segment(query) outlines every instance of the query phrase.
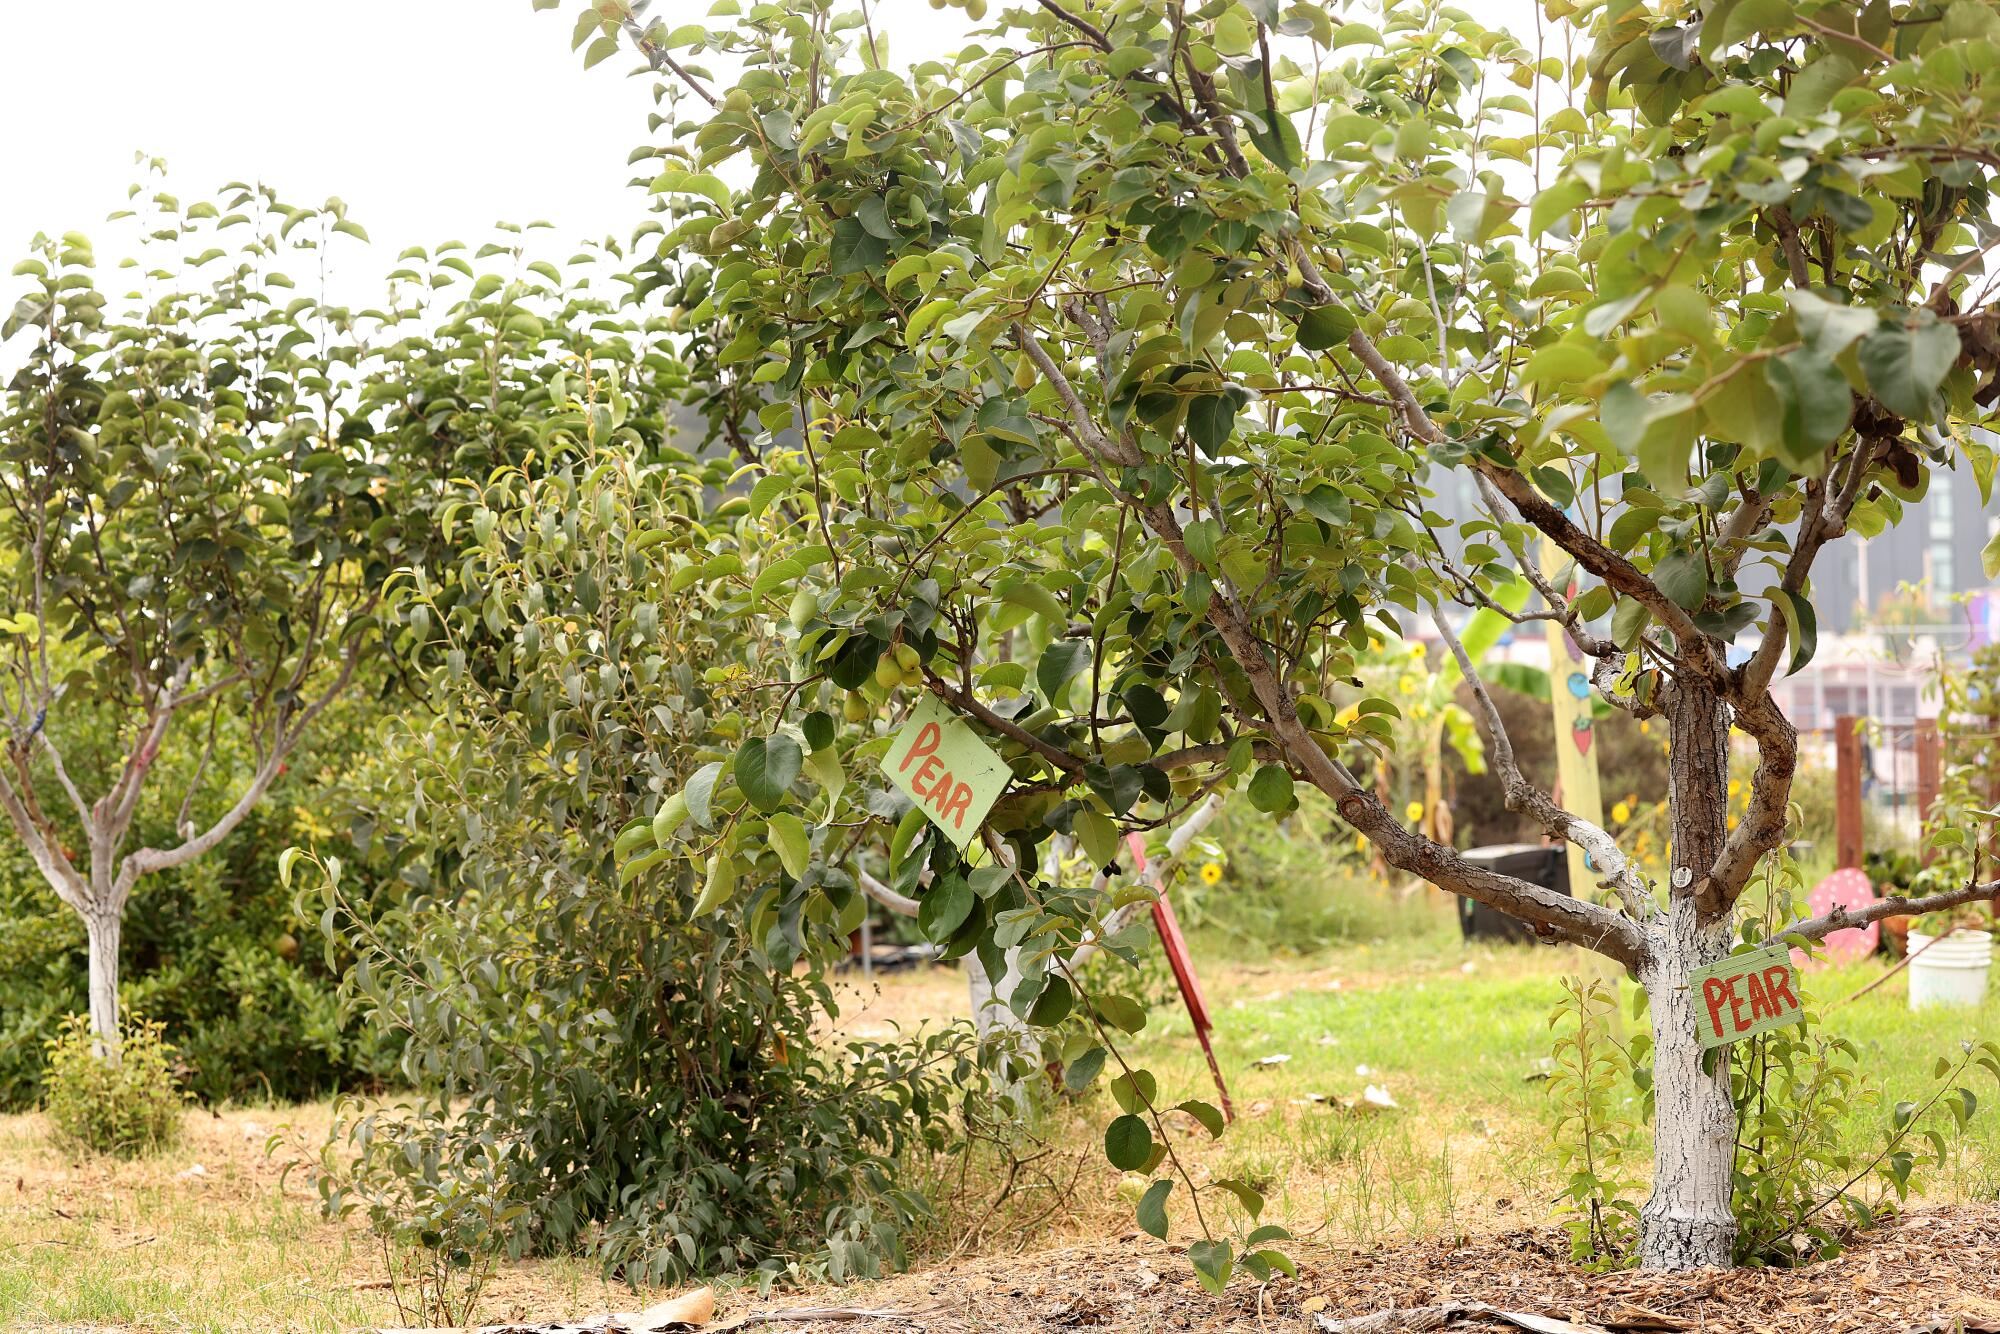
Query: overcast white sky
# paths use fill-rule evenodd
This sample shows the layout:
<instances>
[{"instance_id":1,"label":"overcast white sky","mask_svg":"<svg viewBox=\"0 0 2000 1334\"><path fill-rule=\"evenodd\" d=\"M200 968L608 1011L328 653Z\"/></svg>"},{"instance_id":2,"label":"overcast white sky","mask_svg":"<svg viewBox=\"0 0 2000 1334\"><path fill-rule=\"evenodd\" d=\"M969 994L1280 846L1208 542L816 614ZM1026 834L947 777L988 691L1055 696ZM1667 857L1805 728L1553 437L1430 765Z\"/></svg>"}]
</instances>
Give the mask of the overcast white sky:
<instances>
[{"instance_id":1,"label":"overcast white sky","mask_svg":"<svg viewBox=\"0 0 2000 1334\"><path fill-rule=\"evenodd\" d=\"M526 0L93 0L89 5L0 0L0 168L0 251L10 267L37 230L107 233L103 218L123 204L136 150L166 158L183 199L233 179L263 178L291 202L314 203L338 194L390 257L404 246L482 232L496 220L550 219L567 239L626 230L640 217L642 199L626 188L628 151L647 137L648 82L623 77L636 62L620 55L586 72L568 40L576 8L537 14ZM919 0L877 0L877 23L892 15L898 60L944 45L966 22L959 11L937 13ZM666 12L707 10L702 0L661 0Z\"/></svg>"},{"instance_id":2,"label":"overcast white sky","mask_svg":"<svg viewBox=\"0 0 2000 1334\"><path fill-rule=\"evenodd\" d=\"M554 222L564 253L580 238L627 234L644 213L644 195L628 188L627 153L648 137L650 81L624 77L638 62L621 55L586 71L568 43L577 6L539 13L525 0L12 0L0 0L0 273L12 268L37 232L82 231L96 240L101 271L126 252L123 227L104 220L125 204L138 150L168 160L171 188L185 200L205 196L230 179L264 180L290 203L315 204L339 195L374 240L370 253L349 252L328 294L357 304L372 300L397 253L407 246L460 238L477 246L497 220ZM968 25L960 10L933 11L921 0L875 0L876 23L894 26L893 58L901 61L953 47ZM707 0L660 0L664 14L706 12ZM4 281L0 296L11 307L19 281Z\"/></svg>"}]
</instances>

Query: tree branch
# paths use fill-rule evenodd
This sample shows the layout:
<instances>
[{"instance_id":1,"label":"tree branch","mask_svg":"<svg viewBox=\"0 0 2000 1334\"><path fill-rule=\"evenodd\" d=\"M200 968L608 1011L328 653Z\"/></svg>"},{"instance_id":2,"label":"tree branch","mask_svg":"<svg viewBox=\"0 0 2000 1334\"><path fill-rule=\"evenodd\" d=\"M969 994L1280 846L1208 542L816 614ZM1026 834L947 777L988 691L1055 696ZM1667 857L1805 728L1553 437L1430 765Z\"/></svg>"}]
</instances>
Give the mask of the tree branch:
<instances>
[{"instance_id":1,"label":"tree branch","mask_svg":"<svg viewBox=\"0 0 2000 1334\"><path fill-rule=\"evenodd\" d=\"M1478 676L1463 643L1450 626L1441 609L1433 608L1432 622L1453 655L1472 694L1493 751L1495 766L1502 778L1505 801L1510 810L1533 817L1552 836L1583 848L1601 877L1600 886L1615 890L1632 919L1649 923L1661 915L1651 889L1609 832L1563 808L1526 778L1518 764L1500 714L1483 680Z\"/></svg>"},{"instance_id":2,"label":"tree branch","mask_svg":"<svg viewBox=\"0 0 2000 1334\"><path fill-rule=\"evenodd\" d=\"M928 687L935 695L975 718L983 725L1028 747L1060 771L1073 777L1080 775L1085 766L1084 761L997 714L980 702L969 692L958 689L926 667L925 674Z\"/></svg>"},{"instance_id":3,"label":"tree branch","mask_svg":"<svg viewBox=\"0 0 2000 1334\"><path fill-rule=\"evenodd\" d=\"M0 771L0 804L39 869L62 901L80 913L86 911L90 903L88 885L58 844L46 836L4 771Z\"/></svg>"},{"instance_id":4,"label":"tree branch","mask_svg":"<svg viewBox=\"0 0 2000 1334\"><path fill-rule=\"evenodd\" d=\"M114 891L115 899L121 905L140 875L188 864L214 848L235 829L262 798L310 723L350 684L359 661L360 647L351 645L334 680L288 727L281 719L270 748L235 803L204 832L165 850L148 847L136 850L121 864Z\"/></svg>"},{"instance_id":5,"label":"tree branch","mask_svg":"<svg viewBox=\"0 0 2000 1334\"><path fill-rule=\"evenodd\" d=\"M1915 916L1951 908L2000 895L2000 881L1971 883L1958 889L1915 899L1899 895L1889 896L1858 909L1838 907L1819 917L1801 920L1775 934L1780 938L1793 938L1814 941L1823 939L1834 931L1863 926L1887 917L1905 915Z\"/></svg>"}]
</instances>

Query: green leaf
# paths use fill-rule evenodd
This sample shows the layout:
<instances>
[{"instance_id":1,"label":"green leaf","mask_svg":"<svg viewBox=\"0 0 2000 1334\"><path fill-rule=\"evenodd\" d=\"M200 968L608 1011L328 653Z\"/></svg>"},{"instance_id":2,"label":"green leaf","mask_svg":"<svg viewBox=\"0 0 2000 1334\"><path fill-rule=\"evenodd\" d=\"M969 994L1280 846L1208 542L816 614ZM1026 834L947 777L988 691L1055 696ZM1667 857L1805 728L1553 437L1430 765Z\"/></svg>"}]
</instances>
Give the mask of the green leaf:
<instances>
[{"instance_id":1,"label":"green leaf","mask_svg":"<svg viewBox=\"0 0 2000 1334\"><path fill-rule=\"evenodd\" d=\"M1107 993L1093 997L1093 1007L1104 1021L1129 1034L1136 1034L1145 1027L1147 1017L1144 1007L1130 998L1116 993Z\"/></svg>"},{"instance_id":2,"label":"green leaf","mask_svg":"<svg viewBox=\"0 0 2000 1334\"><path fill-rule=\"evenodd\" d=\"M1802 347L1767 361L1766 376L1779 401L1781 427L1779 447L1782 459L1795 473L1812 471L1823 450L1843 433L1852 417L1853 403L1849 384L1831 359Z\"/></svg>"},{"instance_id":3,"label":"green leaf","mask_svg":"<svg viewBox=\"0 0 2000 1334\"><path fill-rule=\"evenodd\" d=\"M1061 628L1065 623L1068 615L1062 604L1050 590L1038 582L1025 579L1009 579L994 589L994 596L1001 601L1021 606L1048 619L1053 627Z\"/></svg>"},{"instance_id":4,"label":"green leaf","mask_svg":"<svg viewBox=\"0 0 2000 1334\"><path fill-rule=\"evenodd\" d=\"M1685 394L1642 395L1630 382L1619 382L1605 392L1599 408L1600 421L1611 441L1627 454L1636 458L1648 483L1660 491L1679 492L1687 486L1688 457L1695 426L1692 397Z\"/></svg>"},{"instance_id":5,"label":"green leaf","mask_svg":"<svg viewBox=\"0 0 2000 1334\"><path fill-rule=\"evenodd\" d=\"M938 877L924 893L919 903L918 926L925 938L935 943L942 943L949 939L965 921L976 900L967 879L955 870Z\"/></svg>"},{"instance_id":6,"label":"green leaf","mask_svg":"<svg viewBox=\"0 0 2000 1334\"><path fill-rule=\"evenodd\" d=\"M1698 553L1675 552L1660 560L1653 572L1653 577L1661 592L1678 605L1691 612L1697 610L1708 597L1708 577L1705 562Z\"/></svg>"},{"instance_id":7,"label":"green leaf","mask_svg":"<svg viewBox=\"0 0 2000 1334\"><path fill-rule=\"evenodd\" d=\"M1308 308L1300 318L1297 327L1297 343L1302 347L1312 351L1320 351L1345 343L1356 327L1353 317L1341 306L1329 304Z\"/></svg>"},{"instance_id":8,"label":"green leaf","mask_svg":"<svg viewBox=\"0 0 2000 1334\"><path fill-rule=\"evenodd\" d=\"M691 917L700 917L719 908L732 897L737 883L732 856L719 850L711 856L702 890L691 911Z\"/></svg>"},{"instance_id":9,"label":"green leaf","mask_svg":"<svg viewBox=\"0 0 2000 1334\"><path fill-rule=\"evenodd\" d=\"M1059 702L1065 686L1088 666L1090 646L1087 641L1080 639L1059 639L1049 645L1043 652L1037 664L1036 680L1046 700L1053 705Z\"/></svg>"},{"instance_id":10,"label":"green leaf","mask_svg":"<svg viewBox=\"0 0 2000 1334\"><path fill-rule=\"evenodd\" d=\"M1202 452L1212 457L1221 452L1231 436L1237 414L1237 400L1230 394L1211 394L1196 397L1189 404L1186 418L1188 435Z\"/></svg>"},{"instance_id":11,"label":"green leaf","mask_svg":"<svg viewBox=\"0 0 2000 1334\"><path fill-rule=\"evenodd\" d=\"M1069 1063L1064 1072L1064 1085L1071 1093L1078 1093L1089 1087L1100 1075L1107 1059L1106 1049L1100 1047L1092 1047Z\"/></svg>"},{"instance_id":12,"label":"green leaf","mask_svg":"<svg viewBox=\"0 0 2000 1334\"><path fill-rule=\"evenodd\" d=\"M764 812L774 811L782 804L791 785L798 777L802 769L803 755L799 744L786 734L776 733L767 738L754 738L744 743L737 753L733 768L737 783L751 803Z\"/></svg>"},{"instance_id":13,"label":"green leaf","mask_svg":"<svg viewBox=\"0 0 2000 1334\"><path fill-rule=\"evenodd\" d=\"M1096 867L1105 867L1116 861L1120 847L1116 825L1108 818L1095 810L1085 809L1076 812L1072 819L1072 827L1086 855Z\"/></svg>"},{"instance_id":14,"label":"green leaf","mask_svg":"<svg viewBox=\"0 0 2000 1334\"><path fill-rule=\"evenodd\" d=\"M768 840L788 875L796 880L803 877L809 864L811 853L809 836L803 823L798 817L787 812L778 812L770 816L767 824Z\"/></svg>"},{"instance_id":15,"label":"green leaf","mask_svg":"<svg viewBox=\"0 0 2000 1334\"><path fill-rule=\"evenodd\" d=\"M1174 1182L1166 1178L1153 1181L1138 1203L1136 1210L1136 1220L1143 1231L1163 1241L1167 1238L1169 1224L1165 1206Z\"/></svg>"},{"instance_id":16,"label":"green leaf","mask_svg":"<svg viewBox=\"0 0 2000 1334\"><path fill-rule=\"evenodd\" d=\"M1227 1178L1216 1179L1212 1184L1214 1188L1225 1190L1234 1196L1245 1211L1253 1220L1260 1215L1265 1203L1263 1194L1241 1180Z\"/></svg>"},{"instance_id":17,"label":"green leaf","mask_svg":"<svg viewBox=\"0 0 2000 1334\"><path fill-rule=\"evenodd\" d=\"M1253 806L1262 813L1273 814L1288 810L1294 802L1294 782L1292 776L1281 764L1267 764L1260 767L1253 776L1248 786L1248 796Z\"/></svg>"},{"instance_id":18,"label":"green leaf","mask_svg":"<svg viewBox=\"0 0 2000 1334\"><path fill-rule=\"evenodd\" d=\"M691 776L684 790L686 796L688 813L701 829L714 829L713 809L713 792L723 770L723 762L715 761L704 765Z\"/></svg>"},{"instance_id":19,"label":"green leaf","mask_svg":"<svg viewBox=\"0 0 2000 1334\"><path fill-rule=\"evenodd\" d=\"M1073 992L1067 980L1059 974L1049 974L1026 1017L1029 1023L1037 1027L1046 1028L1055 1026L1068 1016L1073 1006Z\"/></svg>"},{"instance_id":20,"label":"green leaf","mask_svg":"<svg viewBox=\"0 0 2000 1334\"><path fill-rule=\"evenodd\" d=\"M2000 532L1996 532L1982 548L1981 557L1982 568L1986 577L1990 580L2000 577Z\"/></svg>"},{"instance_id":21,"label":"green leaf","mask_svg":"<svg viewBox=\"0 0 2000 1334\"><path fill-rule=\"evenodd\" d=\"M829 249L831 273L836 276L844 276L868 271L881 266L889 251L889 241L868 231L858 217L848 217L839 220L835 226Z\"/></svg>"},{"instance_id":22,"label":"green leaf","mask_svg":"<svg viewBox=\"0 0 2000 1334\"><path fill-rule=\"evenodd\" d=\"M1812 291L1795 290L1787 293L1800 334L1809 346L1820 355L1828 358L1837 357L1854 342L1877 329L1880 321L1872 308L1850 306L1830 300Z\"/></svg>"},{"instance_id":23,"label":"green leaf","mask_svg":"<svg viewBox=\"0 0 2000 1334\"><path fill-rule=\"evenodd\" d=\"M1817 643L1816 615L1811 602L1801 595L1782 589L1776 589L1771 593L1772 600L1784 617L1793 650L1787 671L1788 675L1796 673L1810 661L1816 651Z\"/></svg>"},{"instance_id":24,"label":"green leaf","mask_svg":"<svg viewBox=\"0 0 2000 1334\"><path fill-rule=\"evenodd\" d=\"M1153 1149L1153 1139L1146 1122L1138 1115L1126 1114L1113 1119L1105 1132L1105 1149L1107 1157L1114 1166L1126 1171L1141 1171L1148 1165Z\"/></svg>"},{"instance_id":25,"label":"green leaf","mask_svg":"<svg viewBox=\"0 0 2000 1334\"><path fill-rule=\"evenodd\" d=\"M1858 359L1873 396L1892 412L1906 419L1925 420L1931 415L1931 398L1959 356L1960 338L1954 326L1936 321L1880 330L1862 339Z\"/></svg>"},{"instance_id":26,"label":"green leaf","mask_svg":"<svg viewBox=\"0 0 2000 1334\"><path fill-rule=\"evenodd\" d=\"M1224 1291L1233 1267L1230 1243L1225 1240L1204 1240L1190 1243L1187 1254L1201 1284L1211 1295L1219 1297Z\"/></svg>"},{"instance_id":27,"label":"green leaf","mask_svg":"<svg viewBox=\"0 0 2000 1334\"><path fill-rule=\"evenodd\" d=\"M1221 1111L1207 1102L1190 1099L1177 1104L1175 1109L1186 1113L1198 1121L1213 1139L1221 1136L1225 1127L1225 1119Z\"/></svg>"}]
</instances>

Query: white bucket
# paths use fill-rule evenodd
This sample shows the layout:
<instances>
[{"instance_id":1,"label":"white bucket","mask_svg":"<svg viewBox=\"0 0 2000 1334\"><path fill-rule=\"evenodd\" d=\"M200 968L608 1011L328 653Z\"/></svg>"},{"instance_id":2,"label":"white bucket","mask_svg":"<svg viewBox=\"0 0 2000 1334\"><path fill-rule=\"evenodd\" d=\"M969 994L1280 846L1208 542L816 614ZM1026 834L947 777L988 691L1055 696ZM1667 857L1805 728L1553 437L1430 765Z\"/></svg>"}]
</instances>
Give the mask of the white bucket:
<instances>
[{"instance_id":1,"label":"white bucket","mask_svg":"<svg viewBox=\"0 0 2000 1334\"><path fill-rule=\"evenodd\" d=\"M1992 933L1963 929L1938 939L1913 930L1908 935L1909 966L1909 1003L1912 1010L1932 1005L1977 1006L1984 1000L1992 954Z\"/></svg>"}]
</instances>

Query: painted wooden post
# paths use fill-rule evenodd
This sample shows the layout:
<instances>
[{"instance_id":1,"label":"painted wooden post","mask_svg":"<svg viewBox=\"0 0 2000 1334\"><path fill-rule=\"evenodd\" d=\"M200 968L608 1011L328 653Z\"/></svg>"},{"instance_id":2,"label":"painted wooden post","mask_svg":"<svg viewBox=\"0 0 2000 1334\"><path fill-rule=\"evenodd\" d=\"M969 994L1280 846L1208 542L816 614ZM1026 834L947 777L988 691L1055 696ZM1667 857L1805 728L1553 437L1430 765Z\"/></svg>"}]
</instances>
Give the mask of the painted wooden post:
<instances>
[{"instance_id":1,"label":"painted wooden post","mask_svg":"<svg viewBox=\"0 0 2000 1334\"><path fill-rule=\"evenodd\" d=\"M1916 786L1917 813L1920 835L1938 795L1941 776L1941 742L1936 719L1918 719L1915 726ZM1927 846L1922 853L1924 863L1929 864L1935 853Z\"/></svg>"},{"instance_id":2,"label":"painted wooden post","mask_svg":"<svg viewBox=\"0 0 2000 1334\"><path fill-rule=\"evenodd\" d=\"M1861 868L1863 860L1861 744L1859 730L1864 720L1851 715L1840 715L1835 720L1836 782L1836 868Z\"/></svg>"},{"instance_id":3,"label":"painted wooden post","mask_svg":"<svg viewBox=\"0 0 2000 1334\"><path fill-rule=\"evenodd\" d=\"M1549 660L1548 673L1561 804L1576 816L1601 827L1605 824L1597 755L1594 751L1593 698L1588 665L1563 625L1553 619L1545 623ZM1601 876L1588 865L1584 849L1572 842L1567 849L1570 894L1587 900ZM1543 538L1542 571L1551 578L1559 577L1570 561L1551 540Z\"/></svg>"}]
</instances>

